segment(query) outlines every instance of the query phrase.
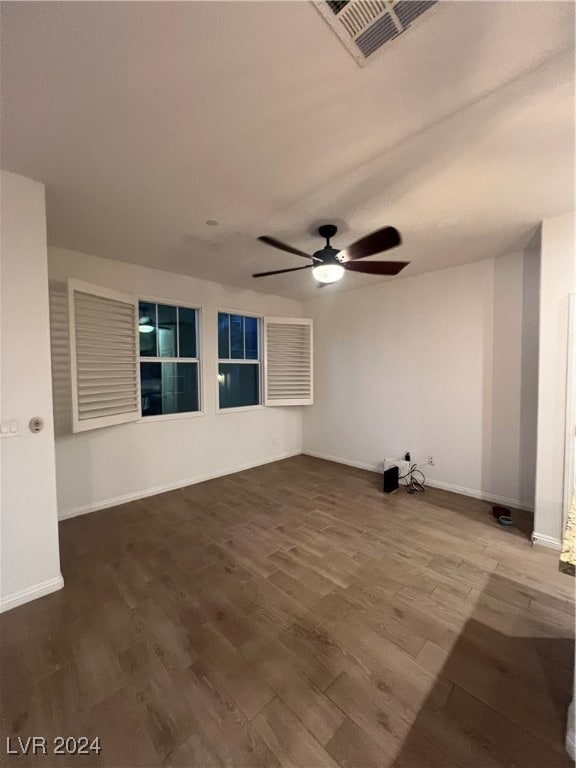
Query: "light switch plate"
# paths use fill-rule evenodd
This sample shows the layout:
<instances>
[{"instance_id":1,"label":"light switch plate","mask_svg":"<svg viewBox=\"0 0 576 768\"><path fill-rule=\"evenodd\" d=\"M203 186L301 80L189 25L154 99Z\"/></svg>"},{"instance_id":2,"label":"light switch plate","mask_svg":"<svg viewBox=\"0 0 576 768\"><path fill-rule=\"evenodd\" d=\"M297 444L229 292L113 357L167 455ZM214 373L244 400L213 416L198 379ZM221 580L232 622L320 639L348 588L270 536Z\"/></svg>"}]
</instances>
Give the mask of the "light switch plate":
<instances>
[{"instance_id":1,"label":"light switch plate","mask_svg":"<svg viewBox=\"0 0 576 768\"><path fill-rule=\"evenodd\" d=\"M16 437L21 436L19 429L19 425L17 420L11 420L7 421L1 422L0 427L0 438L4 439L8 438L12 438Z\"/></svg>"}]
</instances>

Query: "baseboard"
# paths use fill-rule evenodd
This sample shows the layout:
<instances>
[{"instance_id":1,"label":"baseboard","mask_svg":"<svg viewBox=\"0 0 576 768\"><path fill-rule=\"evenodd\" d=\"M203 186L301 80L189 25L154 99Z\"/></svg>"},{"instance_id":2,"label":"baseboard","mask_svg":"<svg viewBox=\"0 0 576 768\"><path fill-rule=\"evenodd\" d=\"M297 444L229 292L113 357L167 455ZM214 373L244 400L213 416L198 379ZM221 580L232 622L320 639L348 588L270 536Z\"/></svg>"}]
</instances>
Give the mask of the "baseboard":
<instances>
[{"instance_id":1,"label":"baseboard","mask_svg":"<svg viewBox=\"0 0 576 768\"><path fill-rule=\"evenodd\" d=\"M48 580L0 599L0 613L12 609L29 602L45 596L64 587L64 581L61 575L53 579Z\"/></svg>"},{"instance_id":2,"label":"baseboard","mask_svg":"<svg viewBox=\"0 0 576 768\"><path fill-rule=\"evenodd\" d=\"M374 472L383 472L384 460L378 463L370 464L361 462L357 462L352 460L319 452L308 450L301 452L305 455L354 467Z\"/></svg>"},{"instance_id":3,"label":"baseboard","mask_svg":"<svg viewBox=\"0 0 576 768\"><path fill-rule=\"evenodd\" d=\"M505 497L452 484L434 480L427 479L426 484L432 487L468 496L496 504L530 512L534 511L533 505L521 500Z\"/></svg>"},{"instance_id":4,"label":"baseboard","mask_svg":"<svg viewBox=\"0 0 576 768\"><path fill-rule=\"evenodd\" d=\"M520 510L532 512L534 511L533 505L517 499L513 499L461 486L454 484L427 478L426 485L436 488L467 496L496 504L498 504ZM350 466L357 468L379 473L383 471L383 461L372 464L358 462L340 457L309 450L305 450L303 453L310 456Z\"/></svg>"},{"instance_id":5,"label":"baseboard","mask_svg":"<svg viewBox=\"0 0 576 768\"><path fill-rule=\"evenodd\" d=\"M179 481L150 488L65 510L59 512L58 519L63 520L134 501L185 487L257 467L296 456L301 454L301 450L287 452L273 457L259 460L235 467L217 471Z\"/></svg>"},{"instance_id":6,"label":"baseboard","mask_svg":"<svg viewBox=\"0 0 576 768\"><path fill-rule=\"evenodd\" d=\"M574 698L569 706L567 718L566 741L565 740L566 750L572 760L576 761L576 723L575 702Z\"/></svg>"},{"instance_id":7,"label":"baseboard","mask_svg":"<svg viewBox=\"0 0 576 768\"><path fill-rule=\"evenodd\" d=\"M567 733L566 738L566 750L572 760L576 762L576 739L574 731Z\"/></svg>"},{"instance_id":8,"label":"baseboard","mask_svg":"<svg viewBox=\"0 0 576 768\"><path fill-rule=\"evenodd\" d=\"M557 550L561 550L562 546L561 540L544 534L540 534L536 532L533 532L531 538L533 544L538 544Z\"/></svg>"}]
</instances>

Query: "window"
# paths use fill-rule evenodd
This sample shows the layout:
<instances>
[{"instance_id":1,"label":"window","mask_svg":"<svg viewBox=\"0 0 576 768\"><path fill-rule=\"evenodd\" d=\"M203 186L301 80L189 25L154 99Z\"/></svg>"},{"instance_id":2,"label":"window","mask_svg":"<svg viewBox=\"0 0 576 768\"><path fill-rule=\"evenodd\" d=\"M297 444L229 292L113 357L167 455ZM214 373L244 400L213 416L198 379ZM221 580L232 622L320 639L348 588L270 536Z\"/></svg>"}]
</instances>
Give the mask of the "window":
<instances>
[{"instance_id":1,"label":"window","mask_svg":"<svg viewBox=\"0 0 576 768\"><path fill-rule=\"evenodd\" d=\"M218 312L218 362L219 408L224 409L255 406L261 404L260 383L260 320L256 317Z\"/></svg>"},{"instance_id":2,"label":"window","mask_svg":"<svg viewBox=\"0 0 576 768\"><path fill-rule=\"evenodd\" d=\"M198 337L198 309L143 301L139 301L139 328L141 403L142 417L194 412L200 411Z\"/></svg>"},{"instance_id":3,"label":"window","mask_svg":"<svg viewBox=\"0 0 576 768\"><path fill-rule=\"evenodd\" d=\"M69 278L67 308L65 295L60 288L60 307L54 318L52 330L53 369L57 376L66 376L69 367L73 433L155 417L169 417L173 414L197 415L202 407L201 392L199 309L161 302L140 300L136 296ZM260 317L219 311L217 318L218 366L218 410L222 411L263 406L283 407L313 404L313 329L311 319ZM67 309L69 328L63 327ZM58 355L66 356L60 368Z\"/></svg>"}]
</instances>

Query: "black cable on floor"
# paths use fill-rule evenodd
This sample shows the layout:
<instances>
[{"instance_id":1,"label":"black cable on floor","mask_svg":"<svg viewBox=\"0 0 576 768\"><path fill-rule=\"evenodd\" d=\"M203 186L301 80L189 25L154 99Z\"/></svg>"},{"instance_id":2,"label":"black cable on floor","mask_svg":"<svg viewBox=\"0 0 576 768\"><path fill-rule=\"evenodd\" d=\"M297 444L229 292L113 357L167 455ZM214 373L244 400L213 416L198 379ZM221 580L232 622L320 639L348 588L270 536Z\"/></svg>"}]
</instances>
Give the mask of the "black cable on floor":
<instances>
[{"instance_id":1,"label":"black cable on floor","mask_svg":"<svg viewBox=\"0 0 576 768\"><path fill-rule=\"evenodd\" d=\"M419 469L417 464L412 464L406 474L399 476L399 480L405 479L406 481L404 485L407 493L425 492L424 486L426 479L424 473ZM414 476L418 475L420 479Z\"/></svg>"}]
</instances>

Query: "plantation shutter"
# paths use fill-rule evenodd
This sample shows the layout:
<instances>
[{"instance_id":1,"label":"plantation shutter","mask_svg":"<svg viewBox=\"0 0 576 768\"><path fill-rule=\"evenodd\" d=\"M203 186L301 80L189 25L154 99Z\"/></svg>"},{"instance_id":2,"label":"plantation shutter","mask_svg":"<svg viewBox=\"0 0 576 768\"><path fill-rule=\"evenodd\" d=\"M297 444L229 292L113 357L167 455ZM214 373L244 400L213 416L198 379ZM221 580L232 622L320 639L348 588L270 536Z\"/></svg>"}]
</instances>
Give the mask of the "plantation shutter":
<instances>
[{"instance_id":1,"label":"plantation shutter","mask_svg":"<svg viewBox=\"0 0 576 768\"><path fill-rule=\"evenodd\" d=\"M312 320L303 318L264 318L265 386L265 406L308 405L313 404L313 361Z\"/></svg>"},{"instance_id":2,"label":"plantation shutter","mask_svg":"<svg viewBox=\"0 0 576 768\"><path fill-rule=\"evenodd\" d=\"M70 324L68 302L68 291L66 282L50 281L49 287L51 355L54 428L56 436L68 434L72 431L72 405L71 382L70 347Z\"/></svg>"},{"instance_id":3,"label":"plantation shutter","mask_svg":"<svg viewBox=\"0 0 576 768\"><path fill-rule=\"evenodd\" d=\"M138 331L138 301L136 297L75 280L68 280L73 411L72 415L73 431L77 432L134 421L140 418L140 399Z\"/></svg>"}]
</instances>

